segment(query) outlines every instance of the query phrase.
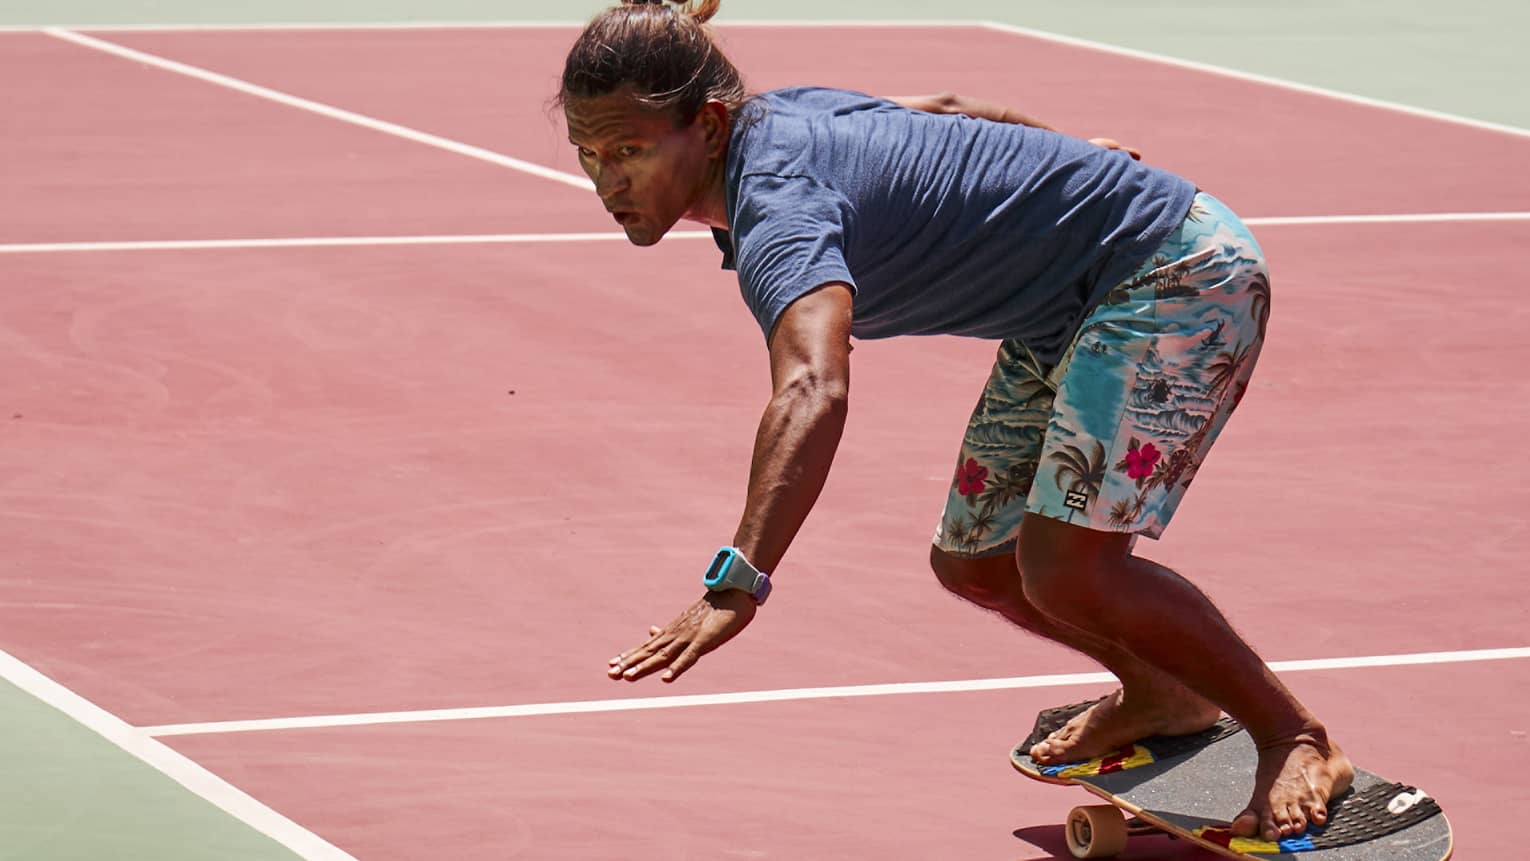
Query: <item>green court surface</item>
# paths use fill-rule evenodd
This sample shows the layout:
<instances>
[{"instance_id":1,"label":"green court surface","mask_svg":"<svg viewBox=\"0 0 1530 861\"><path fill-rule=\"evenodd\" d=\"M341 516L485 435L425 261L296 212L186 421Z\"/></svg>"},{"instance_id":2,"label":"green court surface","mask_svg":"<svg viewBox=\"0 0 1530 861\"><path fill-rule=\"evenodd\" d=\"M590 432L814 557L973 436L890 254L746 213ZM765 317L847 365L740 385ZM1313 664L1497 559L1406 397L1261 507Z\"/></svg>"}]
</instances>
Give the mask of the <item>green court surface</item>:
<instances>
[{"instance_id":1,"label":"green court surface","mask_svg":"<svg viewBox=\"0 0 1530 861\"><path fill-rule=\"evenodd\" d=\"M1523 128L1530 127L1530 101L1521 96L1517 82L1530 81L1530 54L1518 45L1530 28L1530 5L1519 0L1463 0L1445 5L1421 0L1133 0L977 0L956 6L937 6L912 0L858 0L829 4L799 0L724 0L718 20L981 20L1046 31L1243 71ZM585 0L556 4L518 0L492 4L477 0L271 0L258 4L209 4L186 0L13 0L0 9L0 25L102 26L192 24L540 21L582 20L607 4Z\"/></svg>"},{"instance_id":2,"label":"green court surface","mask_svg":"<svg viewBox=\"0 0 1530 861\"><path fill-rule=\"evenodd\" d=\"M22 861L289 861L301 857L233 817L95 731L8 682L0 681L0 759L5 769L0 794L0 859Z\"/></svg>"}]
</instances>

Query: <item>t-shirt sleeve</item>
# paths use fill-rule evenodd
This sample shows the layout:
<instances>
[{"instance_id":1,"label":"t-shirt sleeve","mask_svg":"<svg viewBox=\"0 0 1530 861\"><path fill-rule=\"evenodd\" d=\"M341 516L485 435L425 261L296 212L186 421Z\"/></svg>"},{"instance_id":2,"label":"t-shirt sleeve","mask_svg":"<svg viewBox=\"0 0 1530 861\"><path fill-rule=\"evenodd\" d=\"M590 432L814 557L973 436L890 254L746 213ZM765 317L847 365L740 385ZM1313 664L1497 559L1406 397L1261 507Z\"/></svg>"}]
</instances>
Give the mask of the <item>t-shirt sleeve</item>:
<instances>
[{"instance_id":1,"label":"t-shirt sleeve","mask_svg":"<svg viewBox=\"0 0 1530 861\"><path fill-rule=\"evenodd\" d=\"M806 177L784 177L772 175L748 175L741 180L737 208L730 225L740 288L744 299L768 340L782 313L792 302L827 282L843 282L855 290L855 283L843 256L850 211L844 196Z\"/></svg>"}]
</instances>

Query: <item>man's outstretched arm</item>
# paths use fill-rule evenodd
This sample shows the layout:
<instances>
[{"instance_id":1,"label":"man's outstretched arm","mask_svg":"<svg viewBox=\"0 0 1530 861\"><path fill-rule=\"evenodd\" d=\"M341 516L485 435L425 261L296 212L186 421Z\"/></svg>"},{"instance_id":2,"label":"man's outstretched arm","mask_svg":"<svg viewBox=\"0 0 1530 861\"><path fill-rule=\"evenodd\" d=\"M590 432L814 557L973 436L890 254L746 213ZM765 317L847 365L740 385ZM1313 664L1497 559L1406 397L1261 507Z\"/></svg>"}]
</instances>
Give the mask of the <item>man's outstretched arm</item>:
<instances>
[{"instance_id":1,"label":"man's outstretched arm","mask_svg":"<svg viewBox=\"0 0 1530 861\"><path fill-rule=\"evenodd\" d=\"M1048 130L1056 130L1049 125L1016 109L1004 105L950 92L929 95L890 97L890 101L912 109L939 114L962 114L976 118L999 122L1017 124Z\"/></svg>"},{"instance_id":2,"label":"man's outstretched arm","mask_svg":"<svg viewBox=\"0 0 1530 861\"><path fill-rule=\"evenodd\" d=\"M744 513L733 544L758 570L773 573L824 487L847 417L852 292L844 283L829 283L796 300L784 312L770 338L770 355L773 395L761 419L756 439ZM741 590L707 592L666 626L651 628L648 640L612 659L607 673L614 679L635 680L663 669L663 681L674 681L702 656L736 636L752 620L757 608L752 597Z\"/></svg>"},{"instance_id":3,"label":"man's outstretched arm","mask_svg":"<svg viewBox=\"0 0 1530 861\"><path fill-rule=\"evenodd\" d=\"M890 101L911 109L940 114L960 114L989 121L1015 124L1052 131L1059 131L1048 124L1017 109L997 103L949 92L929 95L889 97ZM1140 160L1141 153L1110 138L1089 138L1090 142L1107 149L1124 151L1134 159Z\"/></svg>"},{"instance_id":4,"label":"man's outstretched arm","mask_svg":"<svg viewBox=\"0 0 1530 861\"><path fill-rule=\"evenodd\" d=\"M848 285L828 283L794 302L783 314L770 338L770 356L773 396L762 418L755 444L746 505L734 543L761 571L774 571L821 492L844 427L848 409L850 333L852 296Z\"/></svg>"}]
</instances>

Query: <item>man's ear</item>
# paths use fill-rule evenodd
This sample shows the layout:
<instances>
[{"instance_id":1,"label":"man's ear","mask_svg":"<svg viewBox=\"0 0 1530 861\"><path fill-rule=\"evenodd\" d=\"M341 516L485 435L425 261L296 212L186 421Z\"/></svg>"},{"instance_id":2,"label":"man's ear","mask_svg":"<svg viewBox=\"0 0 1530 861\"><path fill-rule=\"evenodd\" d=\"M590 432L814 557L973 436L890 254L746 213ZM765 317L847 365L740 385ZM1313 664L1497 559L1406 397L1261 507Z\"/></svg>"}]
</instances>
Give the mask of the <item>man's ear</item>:
<instances>
[{"instance_id":1,"label":"man's ear","mask_svg":"<svg viewBox=\"0 0 1530 861\"><path fill-rule=\"evenodd\" d=\"M720 158L726 154L731 126L729 111L725 103L717 100L708 100L702 107L697 121L701 122L705 138L706 153L709 158Z\"/></svg>"}]
</instances>

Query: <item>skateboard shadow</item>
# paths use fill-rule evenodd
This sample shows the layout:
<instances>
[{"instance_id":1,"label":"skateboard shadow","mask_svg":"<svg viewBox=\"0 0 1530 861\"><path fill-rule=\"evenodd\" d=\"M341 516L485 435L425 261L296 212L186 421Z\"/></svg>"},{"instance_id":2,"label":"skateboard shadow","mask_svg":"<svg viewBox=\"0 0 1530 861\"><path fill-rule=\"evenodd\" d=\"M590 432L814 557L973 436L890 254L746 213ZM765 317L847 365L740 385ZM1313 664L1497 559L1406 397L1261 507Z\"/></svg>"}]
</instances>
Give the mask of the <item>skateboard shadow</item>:
<instances>
[{"instance_id":1,"label":"skateboard shadow","mask_svg":"<svg viewBox=\"0 0 1530 861\"><path fill-rule=\"evenodd\" d=\"M1172 839L1166 835L1143 835L1133 837L1127 851L1120 856L1125 861L1221 861L1220 857L1184 841ZM1064 825L1040 825L1016 829L1012 834L1018 839L1045 854L1023 857L1021 861L1070 861L1073 857L1067 848Z\"/></svg>"}]
</instances>

